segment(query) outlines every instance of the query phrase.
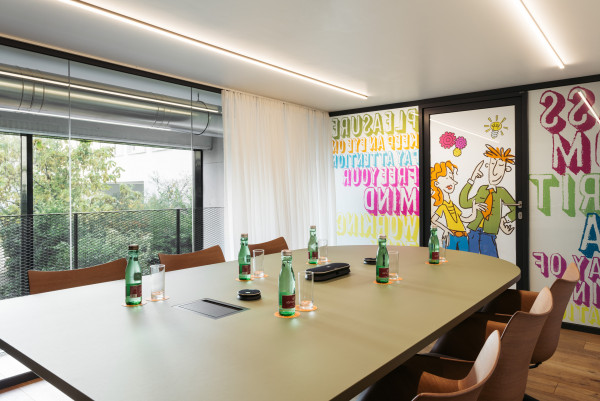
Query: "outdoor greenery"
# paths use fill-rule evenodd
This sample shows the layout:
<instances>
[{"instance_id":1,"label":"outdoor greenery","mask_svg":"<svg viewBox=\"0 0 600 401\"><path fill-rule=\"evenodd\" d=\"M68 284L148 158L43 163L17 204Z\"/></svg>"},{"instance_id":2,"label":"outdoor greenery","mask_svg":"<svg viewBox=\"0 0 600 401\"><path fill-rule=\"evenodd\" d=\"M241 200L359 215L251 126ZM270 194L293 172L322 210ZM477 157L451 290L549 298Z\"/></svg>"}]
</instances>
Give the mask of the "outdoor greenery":
<instances>
[{"instance_id":1,"label":"outdoor greenery","mask_svg":"<svg viewBox=\"0 0 600 401\"><path fill-rule=\"evenodd\" d=\"M115 146L100 146L94 142L46 138L34 137L34 167L33 171L34 189L34 216L20 216L21 183L20 136L0 135L0 299L22 294L27 268L46 270L61 270L70 268L72 257L74 266L85 267L127 256L127 244L136 243L140 245L140 262L146 273L150 264L156 263L158 252L176 253L176 210L167 210L180 208L182 253L191 251L191 209L192 199L191 176L172 180L163 180L156 174L150 177L157 191L145 199L143 193L135 191L130 185L120 184L117 196L110 195L109 188L121 178L123 170L115 161ZM23 248L22 243L31 237L22 234L33 231L33 246ZM70 246L72 235L77 247Z\"/></svg>"}]
</instances>

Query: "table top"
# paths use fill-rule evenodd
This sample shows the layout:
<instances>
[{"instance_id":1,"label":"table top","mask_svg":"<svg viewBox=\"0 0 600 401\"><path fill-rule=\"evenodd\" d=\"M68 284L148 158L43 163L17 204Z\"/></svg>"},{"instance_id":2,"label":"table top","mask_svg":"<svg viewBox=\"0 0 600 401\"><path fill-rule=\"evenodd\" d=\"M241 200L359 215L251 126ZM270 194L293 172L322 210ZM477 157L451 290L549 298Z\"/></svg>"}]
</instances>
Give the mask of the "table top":
<instances>
[{"instance_id":1,"label":"table top","mask_svg":"<svg viewBox=\"0 0 600 401\"><path fill-rule=\"evenodd\" d=\"M277 318L280 254L265 256L265 269L269 277L248 282L237 282L237 261L175 271L166 273L166 293L171 299L133 308L124 308L124 280L116 281L0 301L0 347L71 397L78 399L109 400L302 400L349 399L392 370L518 280L521 274L517 266L503 260L464 252L448 251L449 262L437 266L427 264L427 248L388 246L399 251L401 281L387 285L375 284L375 266L362 264L363 257L375 257L376 246L329 246L329 257L332 262L349 262L351 274L329 281L315 283L314 298L318 311L302 313L295 319ZM249 309L217 320L173 306L209 298L244 307ZM261 289L262 299L255 301L239 301L236 293L243 288ZM305 249L293 251L293 269L297 272L309 267ZM149 297L149 277L144 277L144 298Z\"/></svg>"}]
</instances>

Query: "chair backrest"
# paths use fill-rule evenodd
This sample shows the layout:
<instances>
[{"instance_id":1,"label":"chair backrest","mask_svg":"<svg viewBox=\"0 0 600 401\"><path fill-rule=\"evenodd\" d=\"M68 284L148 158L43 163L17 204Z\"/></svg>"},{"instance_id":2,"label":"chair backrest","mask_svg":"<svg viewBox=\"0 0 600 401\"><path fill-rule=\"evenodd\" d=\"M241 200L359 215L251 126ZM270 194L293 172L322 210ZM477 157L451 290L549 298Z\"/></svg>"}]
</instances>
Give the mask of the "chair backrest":
<instances>
[{"instance_id":1,"label":"chair backrest","mask_svg":"<svg viewBox=\"0 0 600 401\"><path fill-rule=\"evenodd\" d=\"M124 279L127 262L126 258L122 258L117 260L103 264L85 268L71 270L57 271L43 271L29 270L28 274L30 294L35 294L52 291L75 287L117 280Z\"/></svg>"},{"instance_id":2,"label":"chair backrest","mask_svg":"<svg viewBox=\"0 0 600 401\"><path fill-rule=\"evenodd\" d=\"M553 307L552 294L546 286L538 295L529 313L520 311L513 314L502 333L500 358L493 374L483 387L479 400L490 401L523 400L527 381L530 359L542 328Z\"/></svg>"},{"instance_id":3,"label":"chair backrest","mask_svg":"<svg viewBox=\"0 0 600 401\"><path fill-rule=\"evenodd\" d=\"M182 254L158 254L160 263L165 265L166 271L170 271L219 263L225 262L225 258L220 246L216 244L215 246L194 252Z\"/></svg>"},{"instance_id":4,"label":"chair backrest","mask_svg":"<svg viewBox=\"0 0 600 401\"><path fill-rule=\"evenodd\" d=\"M431 401L443 399L443 400L462 401L476 401L481 393L484 385L489 379L494 371L499 359L501 348L500 333L496 330L490 334L478 355L468 375L463 379L458 381L458 391L447 393L422 393L416 396L413 401Z\"/></svg>"},{"instance_id":5,"label":"chair backrest","mask_svg":"<svg viewBox=\"0 0 600 401\"><path fill-rule=\"evenodd\" d=\"M554 282L550 290L553 297L553 308L542 329L531 359L531 363L535 364L543 362L549 359L554 353L558 344L563 316L574 289L579 279L579 271L575 263L570 263L562 277Z\"/></svg>"},{"instance_id":6,"label":"chair backrest","mask_svg":"<svg viewBox=\"0 0 600 401\"><path fill-rule=\"evenodd\" d=\"M288 249L288 245L284 237L280 237L273 240L262 243L254 244L250 244L248 245L251 255L254 249L262 249L265 251L265 255L271 254L278 253L285 249Z\"/></svg>"}]
</instances>

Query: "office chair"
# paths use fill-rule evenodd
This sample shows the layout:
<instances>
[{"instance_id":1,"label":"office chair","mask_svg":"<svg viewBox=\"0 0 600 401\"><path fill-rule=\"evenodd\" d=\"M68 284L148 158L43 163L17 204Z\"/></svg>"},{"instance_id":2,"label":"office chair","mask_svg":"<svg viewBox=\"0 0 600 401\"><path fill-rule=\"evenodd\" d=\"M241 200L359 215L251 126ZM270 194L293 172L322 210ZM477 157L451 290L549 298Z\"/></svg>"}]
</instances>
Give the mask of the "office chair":
<instances>
[{"instance_id":1,"label":"office chair","mask_svg":"<svg viewBox=\"0 0 600 401\"><path fill-rule=\"evenodd\" d=\"M124 257L111 262L90 267L71 270L55 271L45 271L29 270L28 273L30 294L35 294L52 291L104 282L124 279L127 261Z\"/></svg>"},{"instance_id":2,"label":"office chair","mask_svg":"<svg viewBox=\"0 0 600 401\"><path fill-rule=\"evenodd\" d=\"M166 271L170 271L219 263L225 262L225 258L220 246L216 244L215 246L194 252L181 254L158 254L160 263L165 265Z\"/></svg>"}]
</instances>

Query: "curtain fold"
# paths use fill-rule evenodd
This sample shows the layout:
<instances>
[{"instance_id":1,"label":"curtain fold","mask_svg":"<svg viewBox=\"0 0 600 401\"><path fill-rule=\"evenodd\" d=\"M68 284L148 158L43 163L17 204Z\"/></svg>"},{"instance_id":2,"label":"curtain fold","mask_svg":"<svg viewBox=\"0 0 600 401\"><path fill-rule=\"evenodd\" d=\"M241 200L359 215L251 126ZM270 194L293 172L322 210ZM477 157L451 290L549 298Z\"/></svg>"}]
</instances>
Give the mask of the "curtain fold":
<instances>
[{"instance_id":1,"label":"curtain fold","mask_svg":"<svg viewBox=\"0 0 600 401\"><path fill-rule=\"evenodd\" d=\"M222 94L224 139L225 185L225 255L227 260L236 259L240 234L248 231L250 243L257 243L284 236L290 249L307 248L309 224L317 224L318 238L327 238L330 245L336 244L335 194L330 121L327 113L288 103L239 92L226 90Z\"/></svg>"}]
</instances>

